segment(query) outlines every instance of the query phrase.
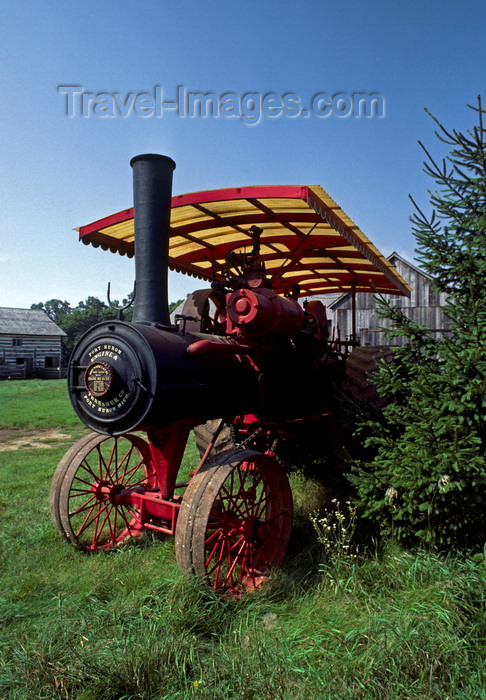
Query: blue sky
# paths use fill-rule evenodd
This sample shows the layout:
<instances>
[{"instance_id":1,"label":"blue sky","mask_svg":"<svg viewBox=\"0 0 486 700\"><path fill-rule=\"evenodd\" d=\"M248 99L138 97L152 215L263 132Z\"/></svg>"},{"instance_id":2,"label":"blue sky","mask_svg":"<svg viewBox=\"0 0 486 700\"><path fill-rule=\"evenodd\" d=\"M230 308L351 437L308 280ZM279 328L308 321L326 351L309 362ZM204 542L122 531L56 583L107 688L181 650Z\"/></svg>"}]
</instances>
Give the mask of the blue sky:
<instances>
[{"instance_id":1,"label":"blue sky","mask_svg":"<svg viewBox=\"0 0 486 700\"><path fill-rule=\"evenodd\" d=\"M321 184L385 255L395 250L412 260L415 245L408 219L412 211L408 193L425 206L431 182L422 172L422 153L417 143L420 138L439 158L447 151L434 138L434 124L424 111L425 106L448 127L463 130L473 127L475 116L466 106L485 93L486 57L484 50L486 7L483 0L321 1L288 4L272 0L222 1L103 0L78 2L21 0L17 3L3 2L0 50L0 150L2 173L0 181L0 306L29 307L31 303L57 298L76 304L91 294L105 300L107 282L111 281L113 298L123 298L133 287L134 261L80 245L74 228L132 205L131 156L147 152L162 153L176 160L173 194L223 187L265 184ZM132 109L128 116L108 115L100 103L96 112L69 114L68 98L58 86L79 86L79 91L121 98L161 89L165 100L174 100L178 89L241 98L249 93L280 96L294 94L307 110L314 95L378 93L384 106L384 116L341 116L338 109L327 116L281 114L262 117L256 125L230 116L183 117L167 109L163 115ZM198 283L175 273L170 278L169 299L179 299Z\"/></svg>"}]
</instances>

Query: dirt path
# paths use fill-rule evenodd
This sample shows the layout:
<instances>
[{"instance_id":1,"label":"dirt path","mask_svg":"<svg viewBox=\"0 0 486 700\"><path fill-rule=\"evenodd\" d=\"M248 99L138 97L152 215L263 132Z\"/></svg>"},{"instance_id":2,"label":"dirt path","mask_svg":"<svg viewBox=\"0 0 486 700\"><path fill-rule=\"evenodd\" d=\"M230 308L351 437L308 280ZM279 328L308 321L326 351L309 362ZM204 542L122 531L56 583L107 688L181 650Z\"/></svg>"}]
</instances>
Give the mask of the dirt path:
<instances>
[{"instance_id":1,"label":"dirt path","mask_svg":"<svg viewBox=\"0 0 486 700\"><path fill-rule=\"evenodd\" d=\"M13 429L0 429L0 452L7 451L11 451L26 447L38 449L47 448L52 446L53 441L70 439L71 435L58 429L17 430Z\"/></svg>"}]
</instances>

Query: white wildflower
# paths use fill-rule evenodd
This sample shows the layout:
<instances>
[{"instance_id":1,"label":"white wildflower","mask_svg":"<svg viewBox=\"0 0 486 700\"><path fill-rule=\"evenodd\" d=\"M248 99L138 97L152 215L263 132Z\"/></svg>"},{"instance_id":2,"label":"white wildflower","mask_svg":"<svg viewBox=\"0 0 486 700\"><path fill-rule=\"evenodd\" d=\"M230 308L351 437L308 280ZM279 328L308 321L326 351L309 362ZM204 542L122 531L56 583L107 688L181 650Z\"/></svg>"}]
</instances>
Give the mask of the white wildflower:
<instances>
[{"instance_id":1,"label":"white wildflower","mask_svg":"<svg viewBox=\"0 0 486 700\"><path fill-rule=\"evenodd\" d=\"M262 626L264 630L270 630L274 628L277 624L277 615L274 613L268 613L262 617Z\"/></svg>"},{"instance_id":2,"label":"white wildflower","mask_svg":"<svg viewBox=\"0 0 486 700\"><path fill-rule=\"evenodd\" d=\"M448 475L443 475L439 478L438 483L439 493L444 493L446 489L445 490L446 485L450 482L450 476Z\"/></svg>"},{"instance_id":3,"label":"white wildflower","mask_svg":"<svg viewBox=\"0 0 486 700\"><path fill-rule=\"evenodd\" d=\"M386 492L385 494L385 498L386 498L391 502L395 499L397 498L398 494L397 490L393 487L389 487Z\"/></svg>"}]
</instances>

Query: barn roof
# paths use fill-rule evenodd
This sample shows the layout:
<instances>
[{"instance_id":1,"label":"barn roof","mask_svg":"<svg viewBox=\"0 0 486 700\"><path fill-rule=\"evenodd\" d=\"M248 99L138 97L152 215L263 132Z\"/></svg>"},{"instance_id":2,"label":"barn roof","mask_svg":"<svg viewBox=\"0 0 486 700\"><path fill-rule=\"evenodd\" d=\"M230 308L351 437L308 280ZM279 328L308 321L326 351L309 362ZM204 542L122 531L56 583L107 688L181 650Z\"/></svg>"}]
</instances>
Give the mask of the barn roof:
<instances>
[{"instance_id":1,"label":"barn roof","mask_svg":"<svg viewBox=\"0 0 486 700\"><path fill-rule=\"evenodd\" d=\"M191 193L172 197L169 248L169 268L209 281L223 277L228 252L251 250L253 243L249 229L253 224L262 229L260 251L273 287L277 292L286 293L299 284L300 296L357 291L373 291L409 296L410 288L397 271L331 197L319 186L287 186L241 187ZM133 257L135 248L133 212L131 208L79 228L80 241Z\"/></svg>"},{"instance_id":2,"label":"barn roof","mask_svg":"<svg viewBox=\"0 0 486 700\"><path fill-rule=\"evenodd\" d=\"M388 260L395 266L395 262L399 261L405 266L412 270L426 279L431 280L433 279L429 274L419 267L415 265L396 252L394 252L388 256Z\"/></svg>"},{"instance_id":3,"label":"barn roof","mask_svg":"<svg viewBox=\"0 0 486 700\"><path fill-rule=\"evenodd\" d=\"M9 335L55 336L64 336L67 334L59 328L47 315L44 311L38 310L0 307L0 334Z\"/></svg>"},{"instance_id":4,"label":"barn roof","mask_svg":"<svg viewBox=\"0 0 486 700\"><path fill-rule=\"evenodd\" d=\"M392 266L395 267L397 261L410 270L413 271L427 280L432 280L432 277L423 270L412 263L396 252L394 252L389 255L387 259ZM338 306L348 299L350 295L348 291L344 293L335 295L334 297L328 301L327 306L332 309L334 306Z\"/></svg>"}]
</instances>

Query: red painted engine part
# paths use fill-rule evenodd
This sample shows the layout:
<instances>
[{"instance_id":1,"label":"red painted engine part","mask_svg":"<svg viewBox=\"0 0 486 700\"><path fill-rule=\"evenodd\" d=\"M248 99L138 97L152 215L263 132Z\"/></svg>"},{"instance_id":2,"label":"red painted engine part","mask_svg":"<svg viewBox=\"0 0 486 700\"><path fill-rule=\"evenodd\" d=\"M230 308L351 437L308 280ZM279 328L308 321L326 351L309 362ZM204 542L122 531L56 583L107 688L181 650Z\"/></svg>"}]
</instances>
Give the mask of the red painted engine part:
<instances>
[{"instance_id":1,"label":"red painted engine part","mask_svg":"<svg viewBox=\"0 0 486 700\"><path fill-rule=\"evenodd\" d=\"M241 289L227 295L227 334L232 335L239 335L247 337L252 337L272 335L277 335L290 337L302 329L304 322L304 311L295 299L280 296L267 288L260 289Z\"/></svg>"}]
</instances>

